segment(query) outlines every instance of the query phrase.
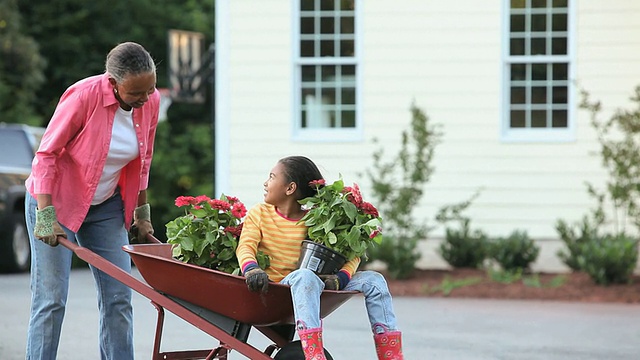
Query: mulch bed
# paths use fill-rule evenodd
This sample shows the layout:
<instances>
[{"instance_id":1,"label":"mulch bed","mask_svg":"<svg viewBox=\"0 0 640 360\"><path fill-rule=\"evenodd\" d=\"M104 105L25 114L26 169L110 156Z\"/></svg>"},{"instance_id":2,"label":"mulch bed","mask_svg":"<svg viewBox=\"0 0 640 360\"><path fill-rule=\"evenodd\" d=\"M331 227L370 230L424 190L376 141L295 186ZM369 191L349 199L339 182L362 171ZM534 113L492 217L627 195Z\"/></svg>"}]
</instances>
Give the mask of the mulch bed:
<instances>
[{"instance_id":1,"label":"mulch bed","mask_svg":"<svg viewBox=\"0 0 640 360\"><path fill-rule=\"evenodd\" d=\"M484 270L470 269L455 269L451 270L416 270L410 279L402 280L394 280L386 276L392 296L433 297L515 299L592 302L640 303L640 275L635 275L630 284L613 285L605 286L595 284L587 274L578 272L559 274L540 273L534 274L525 274L520 277L505 277L494 279Z\"/></svg>"}]
</instances>

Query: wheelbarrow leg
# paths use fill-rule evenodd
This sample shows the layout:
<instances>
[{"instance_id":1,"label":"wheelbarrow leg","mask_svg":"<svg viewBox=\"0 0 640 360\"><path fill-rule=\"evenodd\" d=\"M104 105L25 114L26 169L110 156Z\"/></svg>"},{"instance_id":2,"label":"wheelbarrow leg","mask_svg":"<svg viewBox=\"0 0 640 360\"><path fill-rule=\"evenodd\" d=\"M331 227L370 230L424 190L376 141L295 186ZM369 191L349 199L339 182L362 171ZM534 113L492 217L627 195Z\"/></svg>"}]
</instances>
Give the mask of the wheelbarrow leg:
<instances>
[{"instance_id":1,"label":"wheelbarrow leg","mask_svg":"<svg viewBox=\"0 0 640 360\"><path fill-rule=\"evenodd\" d=\"M153 301L150 303L156 308L157 312L157 321L155 337L154 341L153 354L152 360L161 360L163 359L160 353L161 339L163 330L164 316L164 309Z\"/></svg>"}]
</instances>

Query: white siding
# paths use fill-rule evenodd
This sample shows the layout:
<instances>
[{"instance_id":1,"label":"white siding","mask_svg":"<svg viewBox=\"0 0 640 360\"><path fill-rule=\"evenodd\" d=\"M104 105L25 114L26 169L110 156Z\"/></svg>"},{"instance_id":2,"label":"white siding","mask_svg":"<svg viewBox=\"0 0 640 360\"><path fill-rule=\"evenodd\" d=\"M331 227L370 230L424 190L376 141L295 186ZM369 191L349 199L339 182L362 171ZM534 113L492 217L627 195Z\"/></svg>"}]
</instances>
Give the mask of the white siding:
<instances>
[{"instance_id":1,"label":"white siding","mask_svg":"<svg viewBox=\"0 0 640 360\"><path fill-rule=\"evenodd\" d=\"M605 175L598 158L589 154L598 150L587 112L577 110L575 142L555 143L505 143L500 141L502 24L502 2L465 0L450 2L430 0L405 0L397 3L379 0L361 1L362 80L361 87L365 141L350 143L300 143L291 141L292 101L292 4L281 0L258 0L220 1L228 8L228 48L216 49L225 60L217 69L229 82L218 86L219 98L227 101L216 121L229 123L229 146L227 150L228 173L219 173L217 177L227 177L226 186L217 191L237 196L249 206L262 201L262 184L271 168L280 157L296 154L306 155L315 160L330 181L342 174L347 182L357 181L370 199L369 183L362 175L372 163L372 154L375 148L371 141L375 136L384 144L387 155L397 154L401 130L407 129L410 119L409 107L413 101L436 123L442 125L443 143L436 148L435 175L427 187L423 202L416 215L431 221L439 207L468 199L478 187L484 189L469 211L474 225L495 236L505 235L516 229L524 229L537 239L557 238L553 225L557 219L578 220L595 204L586 193L585 181L601 184ZM613 1L576 1L576 81L602 102L607 113L620 106L628 106L628 99L640 78L640 3L635 0ZM432 236L442 236L442 229L436 229Z\"/></svg>"}]
</instances>

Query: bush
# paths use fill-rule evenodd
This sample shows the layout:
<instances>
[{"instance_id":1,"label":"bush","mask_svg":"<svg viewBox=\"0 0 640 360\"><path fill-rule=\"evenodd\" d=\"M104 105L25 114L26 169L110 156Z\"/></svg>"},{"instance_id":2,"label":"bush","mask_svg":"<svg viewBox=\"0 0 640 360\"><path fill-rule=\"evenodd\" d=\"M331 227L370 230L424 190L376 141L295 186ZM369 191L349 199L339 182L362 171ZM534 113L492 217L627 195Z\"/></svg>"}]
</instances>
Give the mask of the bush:
<instances>
[{"instance_id":1,"label":"bush","mask_svg":"<svg viewBox=\"0 0 640 360\"><path fill-rule=\"evenodd\" d=\"M490 246L490 256L501 266L503 270L508 271L529 270L531 265L538 257L540 249L528 235L526 231L520 231L516 230L505 238L498 238L493 241Z\"/></svg>"},{"instance_id":2,"label":"bush","mask_svg":"<svg viewBox=\"0 0 640 360\"><path fill-rule=\"evenodd\" d=\"M470 219L463 219L460 224L460 229L447 228L444 242L440 246L440 253L444 260L450 265L457 268L481 268L488 254L488 238L486 234L478 229L472 231L470 225Z\"/></svg>"},{"instance_id":3,"label":"bush","mask_svg":"<svg viewBox=\"0 0 640 360\"><path fill-rule=\"evenodd\" d=\"M413 103L411 107L412 119L410 129L402 132L402 142L400 152L387 162L383 162L384 146L380 147L373 155L374 161L373 168L367 170L367 174L372 183L373 197L384 220L383 225L384 230L382 243L377 247L372 248L369 252L370 259L377 259L386 263L390 276L397 279L409 277L415 267L415 263L420 259L420 253L417 247L420 241L425 240L429 229L424 222L416 221L413 216L413 211L421 199L424 191L424 185L429 181L434 169L431 164L435 149L440 140L441 136L437 126L431 124L426 114Z\"/></svg>"},{"instance_id":4,"label":"bush","mask_svg":"<svg viewBox=\"0 0 640 360\"><path fill-rule=\"evenodd\" d=\"M633 272L636 266L638 258L638 241L631 238L623 233L616 235L608 235L598 238L592 238L582 243L581 248L582 255L579 259L580 268L586 272L595 283L602 285L629 283Z\"/></svg>"},{"instance_id":5,"label":"bush","mask_svg":"<svg viewBox=\"0 0 640 360\"><path fill-rule=\"evenodd\" d=\"M580 265L584 260L584 244L600 237L598 231L599 228L602 224L602 214L596 211L592 219L585 215L581 223L577 223L572 226L563 220L558 220L555 227L561 239L566 246L566 251L560 250L557 254L561 261L574 271L578 271L582 270Z\"/></svg>"}]
</instances>

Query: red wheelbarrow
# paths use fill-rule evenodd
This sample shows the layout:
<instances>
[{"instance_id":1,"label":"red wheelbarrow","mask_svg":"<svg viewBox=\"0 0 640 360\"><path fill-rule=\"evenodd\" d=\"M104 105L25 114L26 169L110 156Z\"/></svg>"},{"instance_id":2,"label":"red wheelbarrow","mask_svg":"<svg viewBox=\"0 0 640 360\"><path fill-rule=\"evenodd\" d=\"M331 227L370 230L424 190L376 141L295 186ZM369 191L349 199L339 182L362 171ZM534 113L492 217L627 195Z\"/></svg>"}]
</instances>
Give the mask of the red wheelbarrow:
<instances>
[{"instance_id":1,"label":"red wheelbarrow","mask_svg":"<svg viewBox=\"0 0 640 360\"><path fill-rule=\"evenodd\" d=\"M293 341L295 331L292 301L289 286L274 283L270 284L268 294L254 293L248 290L243 277L184 263L172 258L171 244L160 243L155 237L148 235L149 244L126 245L122 249L129 254L144 280L140 280L90 250L77 245L59 236L59 243L74 252L78 257L128 286L150 300L158 314L152 359L175 359L179 360L196 359L226 359L229 350L235 350L250 359L262 360L269 359L304 359L299 341ZM219 346L211 349L160 352L165 309L219 341ZM321 296L321 319L327 316L358 292L324 290ZM274 343L262 351L248 343L249 332L254 327Z\"/></svg>"}]
</instances>

